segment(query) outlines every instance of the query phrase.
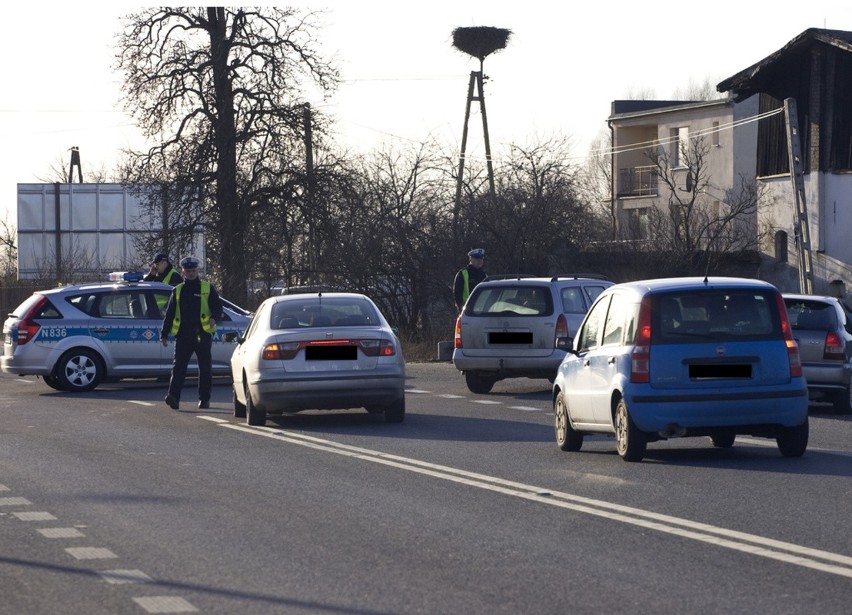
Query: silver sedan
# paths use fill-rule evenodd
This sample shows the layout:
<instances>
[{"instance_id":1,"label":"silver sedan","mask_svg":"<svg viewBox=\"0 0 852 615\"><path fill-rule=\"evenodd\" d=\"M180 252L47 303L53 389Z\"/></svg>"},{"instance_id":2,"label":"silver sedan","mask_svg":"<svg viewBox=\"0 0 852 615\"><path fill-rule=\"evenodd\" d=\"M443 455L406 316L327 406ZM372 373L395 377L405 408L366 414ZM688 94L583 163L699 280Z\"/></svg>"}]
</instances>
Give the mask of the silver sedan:
<instances>
[{"instance_id":1,"label":"silver sedan","mask_svg":"<svg viewBox=\"0 0 852 615\"><path fill-rule=\"evenodd\" d=\"M402 422L405 415L405 363L399 339L372 300L364 295L349 293L313 293L270 297L260 305L231 357L234 394L234 416L247 419L248 425L264 425L268 414L279 414L311 409L341 409L364 407L369 413L382 413L388 422Z\"/></svg>"}]
</instances>

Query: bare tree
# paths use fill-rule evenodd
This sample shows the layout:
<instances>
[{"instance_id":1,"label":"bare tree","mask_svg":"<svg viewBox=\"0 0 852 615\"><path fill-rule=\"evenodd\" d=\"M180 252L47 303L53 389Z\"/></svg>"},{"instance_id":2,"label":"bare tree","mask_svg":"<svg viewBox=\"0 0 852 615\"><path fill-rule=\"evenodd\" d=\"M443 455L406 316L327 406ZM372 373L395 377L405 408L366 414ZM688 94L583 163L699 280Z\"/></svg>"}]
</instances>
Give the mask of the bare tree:
<instances>
[{"instance_id":1,"label":"bare tree","mask_svg":"<svg viewBox=\"0 0 852 615\"><path fill-rule=\"evenodd\" d=\"M126 75L123 90L125 106L154 145L146 152L129 153L124 179L137 183L155 183L169 188L150 192L155 211L165 203L159 197L167 195L167 222L173 221L185 233L202 224L208 231L208 259L217 263L222 292L238 301L245 298L249 269L243 247L249 243L252 217L272 201L291 197L290 180L297 171L309 183L304 171L304 129L307 118L319 136L319 123L304 102L307 85L327 93L337 85L337 70L318 53L316 13L301 14L291 8L207 8L148 8L125 18L125 29L119 34L116 66Z\"/></svg>"},{"instance_id":2,"label":"bare tree","mask_svg":"<svg viewBox=\"0 0 852 615\"><path fill-rule=\"evenodd\" d=\"M711 79L709 76L698 82L691 78L687 85L677 87L673 93L673 99L678 100L701 101L709 101L726 97L727 93L721 93L716 90L715 84L722 79Z\"/></svg>"},{"instance_id":3,"label":"bare tree","mask_svg":"<svg viewBox=\"0 0 852 615\"><path fill-rule=\"evenodd\" d=\"M54 160L49 164L45 175L36 177L40 182L47 183L71 183L77 181L77 171L71 176L71 166L70 162L71 156L67 152L58 154ZM110 183L114 181L118 173L114 171L109 171L103 163L94 168L86 167L81 163L80 168L80 173L85 183Z\"/></svg>"},{"instance_id":4,"label":"bare tree","mask_svg":"<svg viewBox=\"0 0 852 615\"><path fill-rule=\"evenodd\" d=\"M703 258L709 271L722 255L731 252L757 249L762 239L758 226L758 208L764 189L761 185L740 175L734 186L725 188L716 186L709 171L708 158L711 148L700 135L679 143L676 153L661 147L647 155L655 168L660 192L667 200L665 208L652 208L649 214L649 228L656 247L668 255L687 260L697 257Z\"/></svg>"},{"instance_id":5,"label":"bare tree","mask_svg":"<svg viewBox=\"0 0 852 615\"><path fill-rule=\"evenodd\" d=\"M615 239L617 235L617 213L612 192L612 132L608 129L603 129L589 147L588 156L584 165L579 171L577 180L580 197L584 200L590 213L605 222L608 229L610 239Z\"/></svg>"}]
</instances>

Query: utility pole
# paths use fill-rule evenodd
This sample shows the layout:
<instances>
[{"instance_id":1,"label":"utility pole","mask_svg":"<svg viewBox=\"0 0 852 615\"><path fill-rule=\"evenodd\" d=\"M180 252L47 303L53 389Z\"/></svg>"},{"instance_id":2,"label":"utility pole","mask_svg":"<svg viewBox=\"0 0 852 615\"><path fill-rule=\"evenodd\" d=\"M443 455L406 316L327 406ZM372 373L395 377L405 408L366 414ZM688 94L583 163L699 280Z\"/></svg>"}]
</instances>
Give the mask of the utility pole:
<instances>
[{"instance_id":1,"label":"utility pole","mask_svg":"<svg viewBox=\"0 0 852 615\"><path fill-rule=\"evenodd\" d=\"M76 167L78 174L79 183L83 183L79 150L79 149L76 145L70 149L71 153L71 157L68 176L68 183L73 183L74 168Z\"/></svg>"}]
</instances>

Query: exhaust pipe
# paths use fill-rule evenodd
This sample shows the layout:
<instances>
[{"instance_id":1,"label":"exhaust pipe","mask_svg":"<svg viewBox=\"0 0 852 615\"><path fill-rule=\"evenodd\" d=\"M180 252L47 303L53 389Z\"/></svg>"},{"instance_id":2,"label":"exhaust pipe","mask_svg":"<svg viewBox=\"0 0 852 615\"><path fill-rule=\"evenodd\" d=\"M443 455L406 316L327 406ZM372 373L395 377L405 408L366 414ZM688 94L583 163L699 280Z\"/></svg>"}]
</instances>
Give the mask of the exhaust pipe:
<instances>
[{"instance_id":1,"label":"exhaust pipe","mask_svg":"<svg viewBox=\"0 0 852 615\"><path fill-rule=\"evenodd\" d=\"M686 434L686 428L672 422L659 432L660 437L665 439L679 437L684 437Z\"/></svg>"}]
</instances>

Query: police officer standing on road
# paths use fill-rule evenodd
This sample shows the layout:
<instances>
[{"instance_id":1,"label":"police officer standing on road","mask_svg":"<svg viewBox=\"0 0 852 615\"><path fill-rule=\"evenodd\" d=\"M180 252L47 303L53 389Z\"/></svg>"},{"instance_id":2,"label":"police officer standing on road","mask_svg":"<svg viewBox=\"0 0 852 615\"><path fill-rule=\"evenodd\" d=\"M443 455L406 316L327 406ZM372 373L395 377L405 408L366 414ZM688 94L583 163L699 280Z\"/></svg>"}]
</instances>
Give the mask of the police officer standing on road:
<instances>
[{"instance_id":1,"label":"police officer standing on road","mask_svg":"<svg viewBox=\"0 0 852 615\"><path fill-rule=\"evenodd\" d=\"M143 277L144 281L162 282L172 286L176 286L181 283L183 279L169 259L168 255L164 253L158 253L152 261L149 273Z\"/></svg>"},{"instance_id":2,"label":"police officer standing on road","mask_svg":"<svg viewBox=\"0 0 852 615\"><path fill-rule=\"evenodd\" d=\"M209 281L199 279L199 260L193 257L185 257L180 264L184 281L173 289L166 311L162 327L160 339L163 346L167 347L169 333L176 339L171 377L165 402L172 409L179 409L180 398L190 357L195 354L199 368L198 382L199 408L209 408L212 385L212 338L216 328L216 321L222 319L222 306L217 291Z\"/></svg>"},{"instance_id":3,"label":"police officer standing on road","mask_svg":"<svg viewBox=\"0 0 852 615\"><path fill-rule=\"evenodd\" d=\"M460 313L471 292L477 284L485 280L488 277L484 270L485 252L484 248L476 248L468 252L469 264L458 272L455 277L453 287L454 301L458 311Z\"/></svg>"}]
</instances>

